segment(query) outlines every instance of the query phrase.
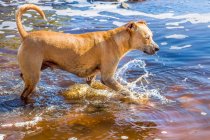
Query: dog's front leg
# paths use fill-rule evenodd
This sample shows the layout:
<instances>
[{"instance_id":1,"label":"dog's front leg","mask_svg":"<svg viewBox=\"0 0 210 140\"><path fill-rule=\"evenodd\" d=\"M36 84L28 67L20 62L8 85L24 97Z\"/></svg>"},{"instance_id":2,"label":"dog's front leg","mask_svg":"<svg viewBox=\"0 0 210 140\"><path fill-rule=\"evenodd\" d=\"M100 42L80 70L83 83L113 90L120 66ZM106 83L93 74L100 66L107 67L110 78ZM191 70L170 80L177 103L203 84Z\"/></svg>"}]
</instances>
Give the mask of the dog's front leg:
<instances>
[{"instance_id":1,"label":"dog's front leg","mask_svg":"<svg viewBox=\"0 0 210 140\"><path fill-rule=\"evenodd\" d=\"M92 75L94 76L90 76L86 78L86 82L90 87L95 80L96 78L96 75Z\"/></svg>"},{"instance_id":2,"label":"dog's front leg","mask_svg":"<svg viewBox=\"0 0 210 140\"><path fill-rule=\"evenodd\" d=\"M110 88L116 91L121 91L123 88L124 87L120 84L112 77L105 78L102 76L101 82Z\"/></svg>"},{"instance_id":3,"label":"dog's front leg","mask_svg":"<svg viewBox=\"0 0 210 140\"><path fill-rule=\"evenodd\" d=\"M95 80L97 75L100 71L99 69L98 69L96 69L93 73L86 78L86 82L90 87L91 85Z\"/></svg>"},{"instance_id":4,"label":"dog's front leg","mask_svg":"<svg viewBox=\"0 0 210 140\"><path fill-rule=\"evenodd\" d=\"M102 77L102 80L101 80L103 84L116 91L125 96L131 95L130 94L129 90L128 90L125 88L113 78L103 79Z\"/></svg>"},{"instance_id":5,"label":"dog's front leg","mask_svg":"<svg viewBox=\"0 0 210 140\"><path fill-rule=\"evenodd\" d=\"M110 64L106 62L103 66L102 64L101 71L101 82L105 85L114 90L122 94L123 95L128 96L126 95L130 95L130 92L119 83L114 79L114 74L116 70L117 66L118 63L116 63L116 64L112 62L111 64ZM115 61L117 62L119 61Z\"/></svg>"}]
</instances>

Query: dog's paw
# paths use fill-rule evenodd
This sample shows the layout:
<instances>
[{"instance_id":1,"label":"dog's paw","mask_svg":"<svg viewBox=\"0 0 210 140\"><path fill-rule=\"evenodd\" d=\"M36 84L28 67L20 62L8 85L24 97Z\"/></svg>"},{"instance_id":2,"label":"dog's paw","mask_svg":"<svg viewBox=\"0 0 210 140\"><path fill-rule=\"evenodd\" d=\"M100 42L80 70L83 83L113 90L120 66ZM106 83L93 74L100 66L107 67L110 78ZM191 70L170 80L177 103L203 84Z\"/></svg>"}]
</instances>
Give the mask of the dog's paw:
<instances>
[{"instance_id":1,"label":"dog's paw","mask_svg":"<svg viewBox=\"0 0 210 140\"><path fill-rule=\"evenodd\" d=\"M30 104L36 102L34 100L28 97L25 97L21 96L22 103L23 102L26 104Z\"/></svg>"},{"instance_id":2,"label":"dog's paw","mask_svg":"<svg viewBox=\"0 0 210 140\"><path fill-rule=\"evenodd\" d=\"M129 91L125 89L121 90L120 89L119 93L124 96L130 96L131 95L130 91Z\"/></svg>"}]
</instances>

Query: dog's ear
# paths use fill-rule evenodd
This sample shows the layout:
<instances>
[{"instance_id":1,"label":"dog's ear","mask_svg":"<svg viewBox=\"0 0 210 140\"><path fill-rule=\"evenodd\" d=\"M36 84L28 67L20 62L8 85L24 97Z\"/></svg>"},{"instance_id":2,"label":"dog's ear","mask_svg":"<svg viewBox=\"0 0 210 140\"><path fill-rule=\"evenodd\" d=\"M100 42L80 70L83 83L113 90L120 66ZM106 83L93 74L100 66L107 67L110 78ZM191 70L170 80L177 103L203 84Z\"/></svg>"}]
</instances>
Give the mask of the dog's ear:
<instances>
[{"instance_id":1,"label":"dog's ear","mask_svg":"<svg viewBox=\"0 0 210 140\"><path fill-rule=\"evenodd\" d=\"M133 21L131 21L125 25L126 29L126 30L131 31L136 31L137 27L136 23Z\"/></svg>"},{"instance_id":2,"label":"dog's ear","mask_svg":"<svg viewBox=\"0 0 210 140\"><path fill-rule=\"evenodd\" d=\"M147 25L146 21L142 20L138 21L138 23Z\"/></svg>"}]
</instances>

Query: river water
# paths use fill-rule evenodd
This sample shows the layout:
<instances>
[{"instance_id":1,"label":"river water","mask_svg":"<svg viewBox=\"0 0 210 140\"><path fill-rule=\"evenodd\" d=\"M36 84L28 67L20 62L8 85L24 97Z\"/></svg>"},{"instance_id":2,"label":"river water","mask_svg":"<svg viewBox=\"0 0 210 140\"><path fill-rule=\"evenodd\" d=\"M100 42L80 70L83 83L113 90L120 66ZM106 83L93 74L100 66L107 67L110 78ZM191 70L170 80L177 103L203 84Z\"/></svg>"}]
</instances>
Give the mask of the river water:
<instances>
[{"instance_id":1,"label":"river water","mask_svg":"<svg viewBox=\"0 0 210 140\"><path fill-rule=\"evenodd\" d=\"M210 139L210 37L210 0L204 0L199 1L193 0L175 0L171 1L159 0L150 0L142 2L129 2L130 9L123 9L119 8L119 3L111 2L96 1L92 4L82 0L75 1L69 0L54 0L50 1L44 0L24 0L20 1L12 0L1 0L0 3L0 139L28 139L32 140L45 139L84 140L119 139L142 140L140 139L153 140L183 140L188 139L195 140L199 139L206 140ZM114 98L114 93L99 83L99 79L92 88L85 84L85 80L63 71L59 70L44 70L36 90L32 97L33 103L26 105L19 100L19 96L23 89L23 83L21 79L16 56L20 41L19 35L16 28L15 21L15 11L17 7L26 3L33 3L41 7L44 11L48 20L47 23L40 18L38 14L33 11L28 11L23 18L23 23L27 31L40 30L51 30L69 33L82 33L96 31L108 30L122 25L132 20L137 21L142 19L147 21L148 25L153 32L155 41L159 44L160 50L156 55L150 56L138 51L133 51L127 54L121 61L115 76L117 80L132 91L133 95L130 97L133 102L127 101L119 101Z\"/></svg>"}]
</instances>

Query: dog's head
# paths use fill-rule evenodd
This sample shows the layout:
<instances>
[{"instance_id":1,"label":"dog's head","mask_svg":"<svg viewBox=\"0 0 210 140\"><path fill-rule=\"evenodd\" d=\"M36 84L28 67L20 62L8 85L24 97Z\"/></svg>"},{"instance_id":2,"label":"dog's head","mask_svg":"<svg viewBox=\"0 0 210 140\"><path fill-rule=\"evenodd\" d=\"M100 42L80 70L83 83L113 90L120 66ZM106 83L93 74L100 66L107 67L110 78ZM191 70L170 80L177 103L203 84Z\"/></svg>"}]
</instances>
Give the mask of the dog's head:
<instances>
[{"instance_id":1,"label":"dog's head","mask_svg":"<svg viewBox=\"0 0 210 140\"><path fill-rule=\"evenodd\" d=\"M153 35L151 31L148 27L146 23L147 22L142 21L134 22L132 21L125 25L127 31L130 32L130 37L131 35L130 42L130 46L133 50L134 49L140 50L147 54L151 55L158 51L159 50L159 46L153 41Z\"/></svg>"}]
</instances>

